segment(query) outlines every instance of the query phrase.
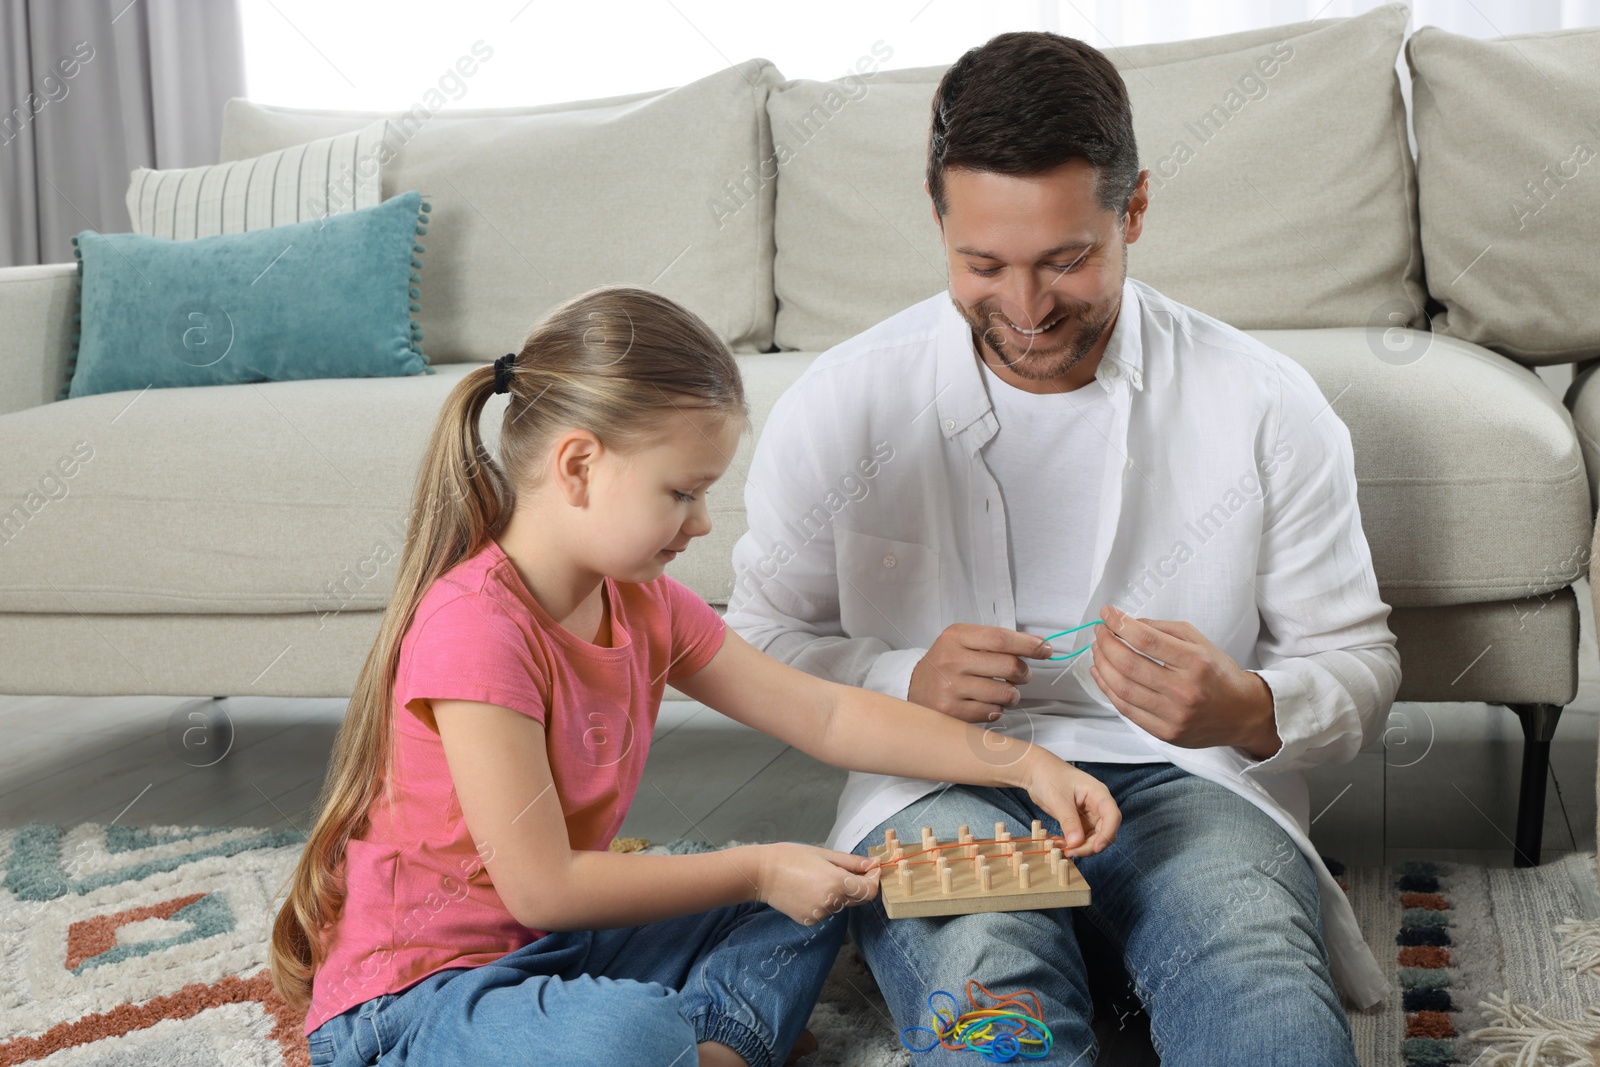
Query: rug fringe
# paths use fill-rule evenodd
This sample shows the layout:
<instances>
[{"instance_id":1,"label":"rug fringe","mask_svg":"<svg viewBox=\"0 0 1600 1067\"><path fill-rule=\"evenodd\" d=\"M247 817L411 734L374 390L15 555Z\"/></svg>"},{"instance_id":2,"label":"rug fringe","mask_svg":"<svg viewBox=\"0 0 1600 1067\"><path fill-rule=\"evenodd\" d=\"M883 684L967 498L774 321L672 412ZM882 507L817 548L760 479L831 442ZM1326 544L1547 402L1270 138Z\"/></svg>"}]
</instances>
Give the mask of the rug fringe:
<instances>
[{"instance_id":1,"label":"rug fringe","mask_svg":"<svg viewBox=\"0 0 1600 1067\"><path fill-rule=\"evenodd\" d=\"M1600 974L1600 920L1569 920L1556 926L1554 930L1562 938L1559 949L1561 964L1581 974Z\"/></svg>"},{"instance_id":2,"label":"rug fringe","mask_svg":"<svg viewBox=\"0 0 1600 1067\"><path fill-rule=\"evenodd\" d=\"M1552 1019L1528 1005L1512 1002L1509 991L1503 995L1493 995L1479 1005L1492 1024L1467 1035L1475 1042L1503 1046L1487 1050L1474 1063L1476 1067L1587 1067L1600 1061L1600 1004L1589 1007L1582 1018L1571 1020Z\"/></svg>"}]
</instances>

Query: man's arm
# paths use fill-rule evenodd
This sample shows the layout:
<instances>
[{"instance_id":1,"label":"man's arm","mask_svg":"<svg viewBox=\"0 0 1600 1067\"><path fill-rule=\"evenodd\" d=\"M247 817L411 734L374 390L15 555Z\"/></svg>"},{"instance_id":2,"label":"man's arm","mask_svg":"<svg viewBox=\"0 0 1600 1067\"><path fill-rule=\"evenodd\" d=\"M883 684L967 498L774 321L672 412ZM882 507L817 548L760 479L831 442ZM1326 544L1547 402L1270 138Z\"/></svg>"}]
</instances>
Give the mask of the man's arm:
<instances>
[{"instance_id":1,"label":"man's arm","mask_svg":"<svg viewBox=\"0 0 1600 1067\"><path fill-rule=\"evenodd\" d=\"M1307 374L1296 366L1282 370L1276 452L1292 450L1267 492L1258 570L1253 583L1263 628L1257 642L1258 673L1272 691L1275 722L1282 744L1278 752L1248 770L1275 771L1348 761L1377 738L1400 685L1401 669L1395 638L1386 621L1391 609L1381 598L1359 512L1352 446L1347 428Z\"/></svg>"},{"instance_id":2,"label":"man's arm","mask_svg":"<svg viewBox=\"0 0 1600 1067\"><path fill-rule=\"evenodd\" d=\"M1380 599L1357 507L1353 457L1347 431L1305 372L1290 367L1278 378L1279 398L1268 424L1263 524L1256 576L1250 582L1262 627L1254 649L1259 668L1246 670L1186 620L1135 619L1105 604L1095 638L1089 675L1120 713L1158 739L1185 748L1234 747L1254 762L1248 770L1274 771L1348 760L1374 739L1400 684L1395 640L1385 621L1390 609Z\"/></svg>"}]
</instances>

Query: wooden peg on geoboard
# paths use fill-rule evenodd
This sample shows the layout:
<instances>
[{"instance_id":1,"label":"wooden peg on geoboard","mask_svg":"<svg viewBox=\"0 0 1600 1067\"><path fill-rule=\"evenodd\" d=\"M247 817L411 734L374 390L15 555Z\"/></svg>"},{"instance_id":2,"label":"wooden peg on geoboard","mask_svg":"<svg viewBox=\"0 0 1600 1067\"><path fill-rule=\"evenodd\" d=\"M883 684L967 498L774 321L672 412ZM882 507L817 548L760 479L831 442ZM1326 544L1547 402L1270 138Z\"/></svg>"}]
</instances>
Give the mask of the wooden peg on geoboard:
<instances>
[{"instance_id":1,"label":"wooden peg on geoboard","mask_svg":"<svg viewBox=\"0 0 1600 1067\"><path fill-rule=\"evenodd\" d=\"M1083 906L1091 902L1090 888L1071 859L1064 855L1062 839L1047 836L1036 821L1028 838L1012 838L999 823L995 839L975 840L962 826L955 842L941 844L925 829L924 841L933 841L931 849L908 849L889 832L885 844L869 846L868 855L882 864L901 849L901 857L880 882L880 896L890 919Z\"/></svg>"}]
</instances>

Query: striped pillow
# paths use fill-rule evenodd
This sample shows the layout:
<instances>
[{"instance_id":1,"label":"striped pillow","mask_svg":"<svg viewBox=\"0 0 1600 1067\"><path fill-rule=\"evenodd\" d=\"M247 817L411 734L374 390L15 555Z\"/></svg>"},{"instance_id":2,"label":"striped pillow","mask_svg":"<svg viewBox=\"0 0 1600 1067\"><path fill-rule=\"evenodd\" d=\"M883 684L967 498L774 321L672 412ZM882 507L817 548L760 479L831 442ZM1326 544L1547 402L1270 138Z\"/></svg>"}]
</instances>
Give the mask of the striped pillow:
<instances>
[{"instance_id":1,"label":"striped pillow","mask_svg":"<svg viewBox=\"0 0 1600 1067\"><path fill-rule=\"evenodd\" d=\"M294 146L249 159L203 167L168 170L134 169L125 199L135 234L173 239L186 239L242 232L305 221L377 205L381 200L381 163L389 154L383 149L389 123L381 119L363 129Z\"/></svg>"}]
</instances>

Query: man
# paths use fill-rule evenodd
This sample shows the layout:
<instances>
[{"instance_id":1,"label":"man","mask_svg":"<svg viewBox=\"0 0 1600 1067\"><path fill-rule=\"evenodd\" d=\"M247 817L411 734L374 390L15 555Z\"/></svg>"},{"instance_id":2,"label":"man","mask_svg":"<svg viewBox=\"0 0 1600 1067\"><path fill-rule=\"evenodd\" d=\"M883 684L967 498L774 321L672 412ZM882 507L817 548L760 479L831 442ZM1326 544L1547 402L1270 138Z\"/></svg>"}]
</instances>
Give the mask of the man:
<instances>
[{"instance_id":1,"label":"man","mask_svg":"<svg viewBox=\"0 0 1600 1067\"><path fill-rule=\"evenodd\" d=\"M931 1023L927 995L977 979L995 993L1035 990L1064 1062L1092 1063L1091 998L1077 936L1090 926L1117 950L1147 1012L1162 1064L1356 1063L1340 995L1365 1008L1389 992L1346 901L1310 844L1305 766L1348 760L1374 738L1400 683L1399 661L1360 522L1349 433L1304 369L1256 340L1126 277L1126 245L1139 239L1149 203L1123 80L1102 53L1075 39L1033 32L1002 34L956 61L935 92L926 182L946 252L950 288L824 353L776 405L756 450L746 491L750 531L738 542L728 622L758 648L815 674L893 694L1043 745L1108 783L1124 815L1116 844L1079 862L1095 898L1086 908L887 921L879 902L855 910L852 929L901 1027ZM1045 815L1023 794L853 773L829 845L862 852L891 826L903 840L1006 822L1015 834Z\"/></svg>"}]
</instances>

